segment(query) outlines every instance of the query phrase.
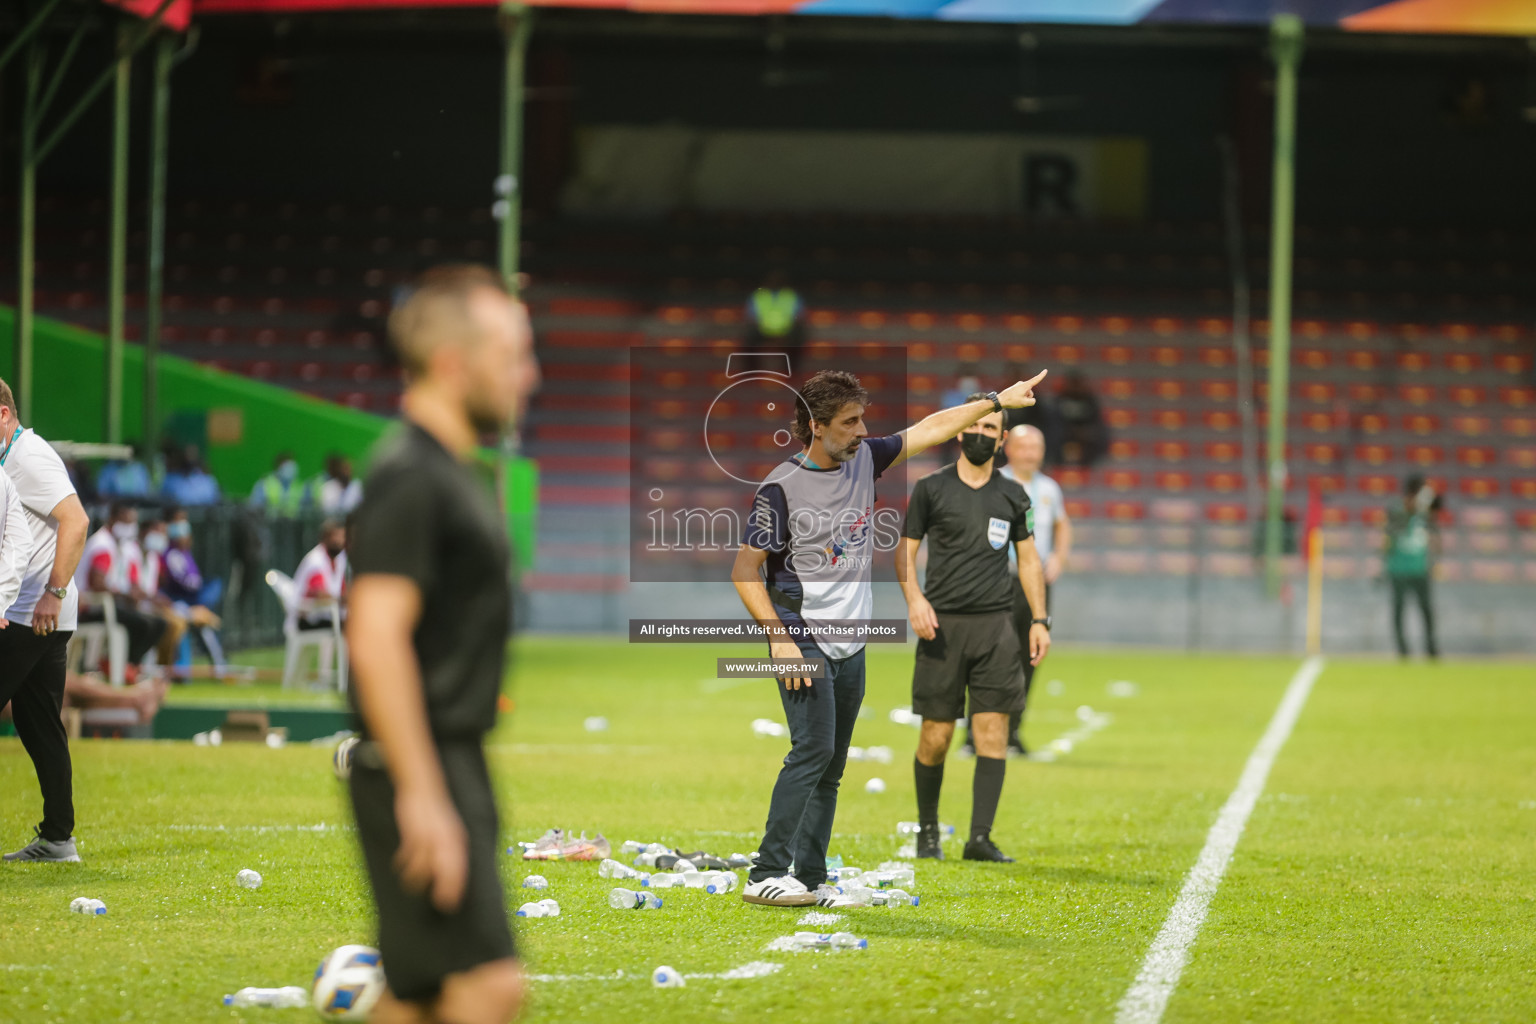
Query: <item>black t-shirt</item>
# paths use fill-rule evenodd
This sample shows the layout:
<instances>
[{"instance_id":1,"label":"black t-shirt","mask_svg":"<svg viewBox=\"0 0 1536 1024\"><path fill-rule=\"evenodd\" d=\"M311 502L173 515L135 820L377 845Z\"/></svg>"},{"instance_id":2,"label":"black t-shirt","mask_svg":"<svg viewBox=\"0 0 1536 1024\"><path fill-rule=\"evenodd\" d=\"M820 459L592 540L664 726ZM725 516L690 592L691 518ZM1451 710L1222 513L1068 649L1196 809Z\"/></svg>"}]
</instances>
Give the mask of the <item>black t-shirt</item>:
<instances>
[{"instance_id":1,"label":"black t-shirt","mask_svg":"<svg viewBox=\"0 0 1536 1024\"><path fill-rule=\"evenodd\" d=\"M994 469L990 481L976 489L961 481L954 463L918 480L909 503L903 533L908 539L928 539L928 556L924 594L936 612L972 614L1013 609L1013 588L1019 586L1015 572L1010 572L1008 553L1009 545L1032 537L1033 519L1029 497L1022 486Z\"/></svg>"},{"instance_id":2,"label":"black t-shirt","mask_svg":"<svg viewBox=\"0 0 1536 1024\"><path fill-rule=\"evenodd\" d=\"M412 638L422 675L429 725L434 736L443 739L476 739L494 726L511 621L510 552L504 525L492 495L472 469L459 461L427 432L409 422L376 459L365 482L364 497L352 516L347 554L355 577L379 574L408 577L419 587L422 598L421 617Z\"/></svg>"}]
</instances>

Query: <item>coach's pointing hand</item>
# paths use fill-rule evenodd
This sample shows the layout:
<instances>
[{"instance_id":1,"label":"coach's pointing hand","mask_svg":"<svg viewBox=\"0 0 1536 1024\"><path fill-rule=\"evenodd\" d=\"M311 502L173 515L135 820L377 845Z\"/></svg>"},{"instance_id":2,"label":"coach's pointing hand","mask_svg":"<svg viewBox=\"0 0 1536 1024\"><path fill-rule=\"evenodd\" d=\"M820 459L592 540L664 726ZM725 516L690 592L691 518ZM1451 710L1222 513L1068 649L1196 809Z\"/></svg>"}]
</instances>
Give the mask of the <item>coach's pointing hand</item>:
<instances>
[{"instance_id":1,"label":"coach's pointing hand","mask_svg":"<svg viewBox=\"0 0 1536 1024\"><path fill-rule=\"evenodd\" d=\"M454 912L462 901L468 873L468 840L464 825L447 793L419 788L397 792L395 810L401 843L395 856L395 866L406 889L426 892L438 910L444 913Z\"/></svg>"},{"instance_id":2,"label":"coach's pointing hand","mask_svg":"<svg viewBox=\"0 0 1536 1024\"><path fill-rule=\"evenodd\" d=\"M998 400L1004 408L1026 408L1036 404L1036 398L1032 390L1047 376L1048 370L1043 370L1038 374L1029 380L1019 382L998 393Z\"/></svg>"}]
</instances>

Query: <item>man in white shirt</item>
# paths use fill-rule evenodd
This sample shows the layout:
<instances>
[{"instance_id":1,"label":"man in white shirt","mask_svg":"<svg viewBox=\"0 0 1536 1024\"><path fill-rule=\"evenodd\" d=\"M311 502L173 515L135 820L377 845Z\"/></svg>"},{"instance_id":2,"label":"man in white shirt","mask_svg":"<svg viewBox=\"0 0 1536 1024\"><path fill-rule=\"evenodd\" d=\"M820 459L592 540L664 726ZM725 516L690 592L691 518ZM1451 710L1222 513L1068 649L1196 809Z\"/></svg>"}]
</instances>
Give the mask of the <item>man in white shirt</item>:
<instances>
[{"instance_id":1,"label":"man in white shirt","mask_svg":"<svg viewBox=\"0 0 1536 1024\"><path fill-rule=\"evenodd\" d=\"M1008 464L999 471L1005 476L1022 484L1028 494L1034 514L1035 543L1044 571L1047 608L1052 607L1051 587L1061 574L1072 547L1072 524L1065 508L1063 493L1059 484L1041 471L1046 452L1044 434L1034 425L1019 425L1008 432L1003 451ZM1033 614L1020 588L1015 588L1013 614L1015 629L1023 644L1026 706L1034 672L1033 666L1029 664L1027 639ZM1024 711L1010 715L1008 750L1010 755L1021 756L1027 754L1020 732ZM969 729L965 752L974 753Z\"/></svg>"},{"instance_id":2,"label":"man in white shirt","mask_svg":"<svg viewBox=\"0 0 1536 1024\"><path fill-rule=\"evenodd\" d=\"M99 622L104 619L104 603L112 601L117 623L126 630L128 637L127 661L130 667L136 667L151 648L156 645L167 630L167 623L157 614L140 611L139 602L145 596L139 584L143 556L138 544L137 508L125 501L120 500L112 504L108 522L88 538L75 578L75 585L81 596L80 621Z\"/></svg>"},{"instance_id":3,"label":"man in white shirt","mask_svg":"<svg viewBox=\"0 0 1536 1024\"><path fill-rule=\"evenodd\" d=\"M0 630L0 706L10 701L17 734L34 764L43 798L43 817L32 843L3 858L8 861L79 861L73 834L72 768L67 735L62 720L67 644L77 624L77 593L72 581L89 529L89 519L79 500L62 459L41 437L20 425L12 392L0 379L0 466L16 489L31 538L31 551L15 598L4 611L6 627Z\"/></svg>"},{"instance_id":4,"label":"man in white shirt","mask_svg":"<svg viewBox=\"0 0 1536 1024\"><path fill-rule=\"evenodd\" d=\"M311 629L331 625L331 611L326 602L335 601L344 610L347 569L346 540L346 526L338 520L328 519L321 524L320 542L303 557L294 574L296 604L288 612L297 618L302 628ZM301 609L298 602L310 602L309 607Z\"/></svg>"}]
</instances>

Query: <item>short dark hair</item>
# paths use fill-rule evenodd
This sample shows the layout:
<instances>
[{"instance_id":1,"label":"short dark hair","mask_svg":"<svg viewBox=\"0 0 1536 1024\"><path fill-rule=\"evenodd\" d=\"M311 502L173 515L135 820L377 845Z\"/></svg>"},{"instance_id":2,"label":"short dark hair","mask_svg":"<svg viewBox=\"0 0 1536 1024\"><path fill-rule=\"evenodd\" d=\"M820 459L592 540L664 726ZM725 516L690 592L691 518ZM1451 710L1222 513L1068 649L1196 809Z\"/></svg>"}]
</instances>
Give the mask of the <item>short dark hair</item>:
<instances>
[{"instance_id":1,"label":"short dark hair","mask_svg":"<svg viewBox=\"0 0 1536 1024\"><path fill-rule=\"evenodd\" d=\"M430 353L439 343L444 333L444 321L459 320L467 320L468 299L484 289L510 296L503 276L488 267L476 264L451 264L430 269L417 278L402 300L389 314L387 325L389 337L407 373L415 376L426 369Z\"/></svg>"},{"instance_id":2,"label":"short dark hair","mask_svg":"<svg viewBox=\"0 0 1536 1024\"><path fill-rule=\"evenodd\" d=\"M964 399L964 403L969 403L982 400L988 400L990 396L986 393L977 391L970 394Z\"/></svg>"},{"instance_id":3,"label":"short dark hair","mask_svg":"<svg viewBox=\"0 0 1536 1024\"><path fill-rule=\"evenodd\" d=\"M274 459L274 466L280 465L286 461L295 460L295 456L291 450L278 451Z\"/></svg>"},{"instance_id":4,"label":"short dark hair","mask_svg":"<svg viewBox=\"0 0 1536 1024\"><path fill-rule=\"evenodd\" d=\"M130 511L137 512L137 506L132 502L125 499L117 499L112 501L109 507L109 519L113 521L117 520L123 513Z\"/></svg>"},{"instance_id":5,"label":"short dark hair","mask_svg":"<svg viewBox=\"0 0 1536 1024\"><path fill-rule=\"evenodd\" d=\"M813 439L812 422L829 424L844 405L851 402L868 405L868 393L854 374L839 370L823 370L813 375L799 391L800 401L796 403L795 418L791 428L794 438L803 445L809 445Z\"/></svg>"}]
</instances>

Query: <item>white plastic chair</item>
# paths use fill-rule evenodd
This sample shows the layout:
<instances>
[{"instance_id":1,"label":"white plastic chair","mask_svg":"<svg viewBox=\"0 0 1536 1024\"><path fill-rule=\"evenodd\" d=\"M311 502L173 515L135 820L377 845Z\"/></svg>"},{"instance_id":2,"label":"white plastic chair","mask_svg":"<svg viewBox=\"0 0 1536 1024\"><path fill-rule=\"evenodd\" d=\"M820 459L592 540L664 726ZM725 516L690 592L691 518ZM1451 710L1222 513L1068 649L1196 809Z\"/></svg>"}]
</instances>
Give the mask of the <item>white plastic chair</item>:
<instances>
[{"instance_id":1,"label":"white plastic chair","mask_svg":"<svg viewBox=\"0 0 1536 1024\"><path fill-rule=\"evenodd\" d=\"M267 571L265 578L285 609L285 655L282 685L286 688L299 682L300 664L309 648L315 648L317 659L317 681L329 687L333 672L338 690L345 693L347 686L347 649L341 626L340 603L333 599L318 601L300 596L292 578L276 569ZM328 610L331 624L320 628L301 628L301 618L304 614Z\"/></svg>"},{"instance_id":2,"label":"white plastic chair","mask_svg":"<svg viewBox=\"0 0 1536 1024\"><path fill-rule=\"evenodd\" d=\"M107 652L109 682L115 686L124 686L128 646L128 634L126 628L117 623L114 600L106 599L100 603L104 617L102 622L79 623L72 636L66 655L67 663L73 671L91 670L101 662L103 645ZM81 605L85 604L85 595L81 593Z\"/></svg>"}]
</instances>

